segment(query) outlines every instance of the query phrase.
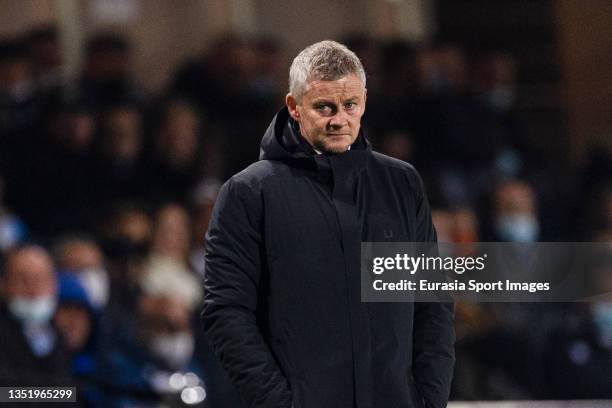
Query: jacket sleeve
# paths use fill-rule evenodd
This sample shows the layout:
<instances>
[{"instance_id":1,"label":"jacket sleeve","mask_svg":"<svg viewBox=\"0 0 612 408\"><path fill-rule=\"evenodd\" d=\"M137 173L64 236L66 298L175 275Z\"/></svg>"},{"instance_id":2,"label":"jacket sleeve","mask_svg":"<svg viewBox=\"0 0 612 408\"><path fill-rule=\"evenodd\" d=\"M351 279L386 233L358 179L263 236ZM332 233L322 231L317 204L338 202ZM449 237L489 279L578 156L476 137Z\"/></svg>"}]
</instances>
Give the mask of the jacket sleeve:
<instances>
[{"instance_id":1,"label":"jacket sleeve","mask_svg":"<svg viewBox=\"0 0 612 408\"><path fill-rule=\"evenodd\" d=\"M249 185L232 177L222 188L216 203L206 239L203 324L209 341L243 398L251 408L290 408L292 398L288 383L258 328L255 315L258 302L258 291L260 283L263 245L261 228L263 215L261 200Z\"/></svg>"},{"instance_id":2,"label":"jacket sleeve","mask_svg":"<svg viewBox=\"0 0 612 408\"><path fill-rule=\"evenodd\" d=\"M413 375L417 388L421 395L427 408L443 408L447 406L453 373L455 360L454 345L455 341L454 322L454 303L433 303L417 302L414 306L413 361ZM419 176L419 193L417 197L417 229L416 233L418 242L437 242L436 232L433 225L429 205Z\"/></svg>"}]
</instances>

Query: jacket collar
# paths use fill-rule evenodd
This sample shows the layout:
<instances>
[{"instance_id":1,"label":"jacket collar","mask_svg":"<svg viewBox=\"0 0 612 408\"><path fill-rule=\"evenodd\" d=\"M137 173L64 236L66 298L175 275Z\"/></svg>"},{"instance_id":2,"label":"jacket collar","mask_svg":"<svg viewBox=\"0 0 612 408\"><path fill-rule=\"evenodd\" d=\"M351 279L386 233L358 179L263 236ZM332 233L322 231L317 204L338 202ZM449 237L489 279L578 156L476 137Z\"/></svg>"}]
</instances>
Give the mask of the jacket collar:
<instances>
[{"instance_id":1,"label":"jacket collar","mask_svg":"<svg viewBox=\"0 0 612 408\"><path fill-rule=\"evenodd\" d=\"M371 145L361 129L357 138L348 151L338 154L317 154L310 144L301 136L298 124L290 116L287 107L283 107L276 115L270 124L262 139L260 147L260 160L279 160L302 166L305 165L325 168L324 163L329 161L356 165L365 164L365 159L371 152Z\"/></svg>"}]
</instances>

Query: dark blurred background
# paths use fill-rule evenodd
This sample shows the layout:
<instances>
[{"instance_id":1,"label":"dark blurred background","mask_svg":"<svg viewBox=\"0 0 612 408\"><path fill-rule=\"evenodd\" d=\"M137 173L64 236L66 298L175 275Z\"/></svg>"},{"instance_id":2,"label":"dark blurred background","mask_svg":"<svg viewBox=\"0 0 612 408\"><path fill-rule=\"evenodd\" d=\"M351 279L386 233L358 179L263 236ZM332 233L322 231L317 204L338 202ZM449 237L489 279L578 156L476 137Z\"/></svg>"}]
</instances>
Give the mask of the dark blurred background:
<instances>
[{"instance_id":1,"label":"dark blurred background","mask_svg":"<svg viewBox=\"0 0 612 408\"><path fill-rule=\"evenodd\" d=\"M341 40L360 56L367 72L368 104L363 125L376 150L413 163L423 175L441 242L498 241L612 241L612 11L612 3L602 0L359 0L355 1L183 0L0 0L0 249L3 267L0 273L0 386L78 384L81 405L98 407L165 406L240 407L244 406L209 348L199 325L204 236L218 189L228 177L258 159L259 141L273 115L284 104L290 61L303 47L322 39ZM612 399L612 303L602 301L585 304L457 304L457 363L452 400L529 400Z\"/></svg>"}]
</instances>

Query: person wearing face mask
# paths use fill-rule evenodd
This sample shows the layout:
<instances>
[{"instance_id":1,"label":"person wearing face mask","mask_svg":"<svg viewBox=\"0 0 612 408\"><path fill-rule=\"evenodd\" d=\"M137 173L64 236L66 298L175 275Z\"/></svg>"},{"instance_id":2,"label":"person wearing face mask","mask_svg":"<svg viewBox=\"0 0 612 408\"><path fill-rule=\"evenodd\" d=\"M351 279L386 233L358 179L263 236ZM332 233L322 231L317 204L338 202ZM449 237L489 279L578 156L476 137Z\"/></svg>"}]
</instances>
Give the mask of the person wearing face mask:
<instances>
[{"instance_id":1,"label":"person wearing face mask","mask_svg":"<svg viewBox=\"0 0 612 408\"><path fill-rule=\"evenodd\" d=\"M104 256L99 246L96 241L87 237L79 236L70 236L62 238L56 247L56 253L59 269L64 272L74 275L83 287L94 308L98 311L102 311L105 309L110 297L110 278L104 264Z\"/></svg>"},{"instance_id":2,"label":"person wearing face mask","mask_svg":"<svg viewBox=\"0 0 612 408\"><path fill-rule=\"evenodd\" d=\"M7 254L0 280L0 334L0 386L68 386L73 383L69 373L69 363L68 358L60 343L57 332L51 321L55 311L57 302L57 284L52 259L44 248L32 245L15 248Z\"/></svg>"},{"instance_id":3,"label":"person wearing face mask","mask_svg":"<svg viewBox=\"0 0 612 408\"><path fill-rule=\"evenodd\" d=\"M494 194L493 213L494 211L493 228L494 241L513 242L534 242L538 240L540 233L540 226L537 214L536 203L536 195L531 185L524 181L518 180L511 180L500 183L497 187Z\"/></svg>"},{"instance_id":4,"label":"person wearing face mask","mask_svg":"<svg viewBox=\"0 0 612 408\"><path fill-rule=\"evenodd\" d=\"M154 259L146 265L139 282L140 293L136 302L136 315L126 319L113 334L108 347L100 358L98 376L106 396L103 406L123 407L136 405L144 407L157 406L161 403L176 404L181 402L181 393L189 387L196 395L204 396L205 391L203 377L201 370L194 357L195 339L191 324L192 314L201 297L201 291L195 276L178 262L172 259L159 257Z\"/></svg>"}]
</instances>

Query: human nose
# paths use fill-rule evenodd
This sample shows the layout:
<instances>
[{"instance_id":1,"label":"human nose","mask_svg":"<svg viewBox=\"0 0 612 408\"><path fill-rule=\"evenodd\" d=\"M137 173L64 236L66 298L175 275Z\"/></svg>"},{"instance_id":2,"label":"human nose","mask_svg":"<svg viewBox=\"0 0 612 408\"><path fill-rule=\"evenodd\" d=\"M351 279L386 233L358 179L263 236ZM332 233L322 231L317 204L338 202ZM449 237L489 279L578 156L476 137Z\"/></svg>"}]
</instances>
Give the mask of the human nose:
<instances>
[{"instance_id":1,"label":"human nose","mask_svg":"<svg viewBox=\"0 0 612 408\"><path fill-rule=\"evenodd\" d=\"M337 130L343 128L348 122L345 112L344 112L340 109L331 117L328 123L328 127L333 130Z\"/></svg>"}]
</instances>

